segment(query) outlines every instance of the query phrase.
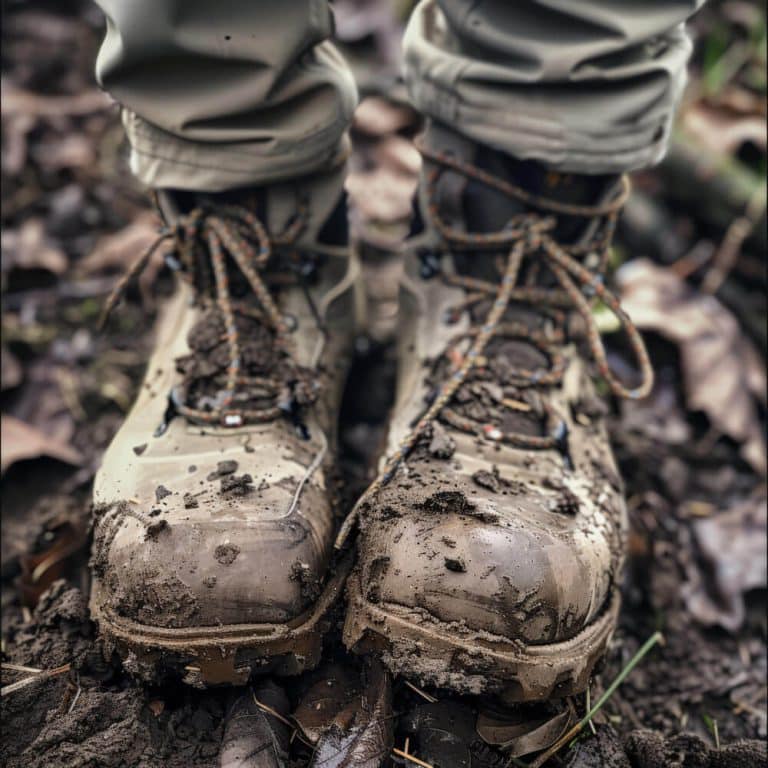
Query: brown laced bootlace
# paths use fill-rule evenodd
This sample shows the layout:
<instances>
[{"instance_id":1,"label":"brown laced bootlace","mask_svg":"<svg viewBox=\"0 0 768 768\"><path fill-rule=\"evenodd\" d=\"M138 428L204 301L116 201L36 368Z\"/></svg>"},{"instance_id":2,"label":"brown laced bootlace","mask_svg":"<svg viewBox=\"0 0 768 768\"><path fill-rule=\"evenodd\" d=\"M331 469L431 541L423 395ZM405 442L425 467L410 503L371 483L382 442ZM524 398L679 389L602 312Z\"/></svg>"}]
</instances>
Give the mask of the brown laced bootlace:
<instances>
[{"instance_id":1,"label":"brown laced bootlace","mask_svg":"<svg viewBox=\"0 0 768 768\"><path fill-rule=\"evenodd\" d=\"M466 299L452 312L455 316L491 299L492 305L481 325L457 336L442 355L452 361L453 369L420 419L386 461L382 471L359 500L339 531L336 546L341 548L354 523L359 509L390 481L430 424L437 418L455 428L518 447L534 449L558 448L563 442L563 426L544 402L549 433L541 436L509 432L465 418L451 407L451 401L468 376L484 366L483 352L494 337L523 340L537 348L549 360L549 367L536 370L517 368L513 373L518 387L557 386L562 380L566 364L557 347L566 341L565 310L575 310L583 321L587 342L599 373L618 397L636 399L646 396L653 386L653 372L643 340L616 297L602 282L619 213L629 194L628 177L622 177L621 189L613 199L599 205L576 205L539 196L457 158L416 143L419 151L432 168L426 179L427 212L449 251L486 253L508 248L508 255L498 283L458 274L439 273L446 284L465 289ZM439 216L436 191L438 181L445 170L455 171L535 210L513 216L504 230L491 233L469 233L452 227ZM639 367L641 382L634 390L627 387L612 373L590 304L598 298L616 315L625 331ZM505 313L511 304L532 305L558 320L552 333L534 331L524 323L504 321ZM591 234L584 242L565 246L553 237L558 216L579 217L591 224ZM559 287L543 287L535 283L544 265L551 272ZM464 355L457 348L469 339L470 347ZM530 260L524 283L521 267ZM502 403L514 410L520 403ZM592 269L583 264L588 258Z\"/></svg>"},{"instance_id":2,"label":"brown laced bootlace","mask_svg":"<svg viewBox=\"0 0 768 768\"><path fill-rule=\"evenodd\" d=\"M293 249L307 219L307 206L302 203L284 231L278 235L270 235L258 217L243 206L222 204L209 207L198 207L180 217L173 227L162 228L157 238L135 262L117 284L106 302L101 323L105 322L131 281L145 269L155 251L170 240L174 244L165 258L194 289L201 309L216 309L223 317L229 361L224 382L214 407L203 409L189 404L184 384L173 391L170 398L175 410L190 421L232 427L270 421L287 414L295 417L295 407L310 405L318 398L317 374L297 363L291 337L291 328L274 301L264 274L268 267L275 247ZM272 331L275 348L286 364L280 366L280 377L248 376L243 373L242 345L236 321L236 315L249 317L263 323ZM228 267L231 261L245 280L258 301L258 307L232 300ZM238 392L257 402L256 407L240 408L233 406Z\"/></svg>"}]
</instances>

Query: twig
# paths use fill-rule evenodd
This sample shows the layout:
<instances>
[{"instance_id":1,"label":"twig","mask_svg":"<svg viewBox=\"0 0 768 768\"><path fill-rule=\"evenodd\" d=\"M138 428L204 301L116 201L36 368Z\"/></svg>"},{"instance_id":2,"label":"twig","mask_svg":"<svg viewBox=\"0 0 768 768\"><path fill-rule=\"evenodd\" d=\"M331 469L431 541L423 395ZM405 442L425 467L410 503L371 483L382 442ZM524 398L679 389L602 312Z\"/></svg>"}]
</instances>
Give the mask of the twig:
<instances>
[{"instance_id":1,"label":"twig","mask_svg":"<svg viewBox=\"0 0 768 768\"><path fill-rule=\"evenodd\" d=\"M71 714L80 696L82 691L82 687L80 683L79 673L76 680L77 684L77 690L69 707L67 714Z\"/></svg>"},{"instance_id":2,"label":"twig","mask_svg":"<svg viewBox=\"0 0 768 768\"><path fill-rule=\"evenodd\" d=\"M763 216L766 206L766 195L764 186L758 186L750 198L743 214L732 221L727 230L715 256L711 267L705 275L701 285L701 290L706 293L715 294L726 279L736 263L743 243Z\"/></svg>"},{"instance_id":3,"label":"twig","mask_svg":"<svg viewBox=\"0 0 768 768\"><path fill-rule=\"evenodd\" d=\"M19 672L23 672L31 674L40 674L44 672L44 670L36 668L5 662L0 663L0 669L5 670Z\"/></svg>"},{"instance_id":4,"label":"twig","mask_svg":"<svg viewBox=\"0 0 768 768\"><path fill-rule=\"evenodd\" d=\"M405 685L423 698L430 703L437 703L438 699L432 696L405 679Z\"/></svg>"},{"instance_id":5,"label":"twig","mask_svg":"<svg viewBox=\"0 0 768 768\"><path fill-rule=\"evenodd\" d=\"M663 640L662 633L657 631L648 639L616 677L591 709L587 712L586 716L569 730L553 745L534 761L529 768L540 768L547 760L558 752L562 747L570 742L591 721L594 716L604 705L630 673L655 645Z\"/></svg>"},{"instance_id":6,"label":"twig","mask_svg":"<svg viewBox=\"0 0 768 768\"><path fill-rule=\"evenodd\" d=\"M403 758L410 762L423 768L434 768L434 766L421 760L410 754L396 748L393 748L393 753L398 756Z\"/></svg>"},{"instance_id":7,"label":"twig","mask_svg":"<svg viewBox=\"0 0 768 768\"><path fill-rule=\"evenodd\" d=\"M591 707L590 687L589 684L586 690L585 703L587 711L590 711ZM593 722L590 719L589 724L590 729L593 734L596 734L596 730Z\"/></svg>"},{"instance_id":8,"label":"twig","mask_svg":"<svg viewBox=\"0 0 768 768\"><path fill-rule=\"evenodd\" d=\"M22 689L36 682L54 677L68 672L71 667L70 663L50 670L42 670L14 683L4 686L0 690L0 696L3 697Z\"/></svg>"},{"instance_id":9,"label":"twig","mask_svg":"<svg viewBox=\"0 0 768 768\"><path fill-rule=\"evenodd\" d=\"M293 732L291 739L293 741L294 735L307 746L311 748L315 746L302 735L296 725L271 707L258 700L254 691L251 691L253 700L257 707L263 711L271 715L291 729Z\"/></svg>"}]
</instances>

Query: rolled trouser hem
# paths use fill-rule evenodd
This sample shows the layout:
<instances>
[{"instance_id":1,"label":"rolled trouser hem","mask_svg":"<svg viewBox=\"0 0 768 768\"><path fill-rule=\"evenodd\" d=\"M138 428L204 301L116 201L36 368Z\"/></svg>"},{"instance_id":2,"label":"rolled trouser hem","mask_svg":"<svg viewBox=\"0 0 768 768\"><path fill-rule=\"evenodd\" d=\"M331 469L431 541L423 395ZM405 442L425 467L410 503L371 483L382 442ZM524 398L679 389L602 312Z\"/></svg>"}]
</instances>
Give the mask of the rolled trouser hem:
<instances>
[{"instance_id":1,"label":"rolled trouser hem","mask_svg":"<svg viewBox=\"0 0 768 768\"><path fill-rule=\"evenodd\" d=\"M529 4L506 4L501 0L461 5L460 0L421 0L412 15L404 38L405 78L411 100L419 111L469 139L521 159L539 161L558 171L583 174L615 174L652 165L662 160L668 146L673 118L684 88L691 45L682 22L699 0L682 1L657 19L651 5L630 24L610 3L574 14L582 34L557 36L557 20L568 17L566 0L538 0ZM534 12L538 6L542 17L539 23ZM597 12L603 23L594 23Z\"/></svg>"},{"instance_id":2,"label":"rolled trouser hem","mask_svg":"<svg viewBox=\"0 0 768 768\"><path fill-rule=\"evenodd\" d=\"M211 192L218 192L246 186L262 186L293 179L342 166L350 154L350 142L347 133L349 116L341 112L335 121L322 128L290 142L251 142L247 141L219 143L194 141L183 139L148 122L128 109L122 109L123 122L130 147L130 167L133 174L144 184L153 188L167 188Z\"/></svg>"},{"instance_id":3,"label":"rolled trouser hem","mask_svg":"<svg viewBox=\"0 0 768 768\"><path fill-rule=\"evenodd\" d=\"M593 133L566 126L556 120L537 114L525 100L507 99L504 112L460 103L453 91L422 80L412 86L411 93L412 101L422 113L448 126L469 139L520 159L538 161L559 172L583 174L616 174L652 166L662 160L668 148L674 116L671 112L650 125L638 126L620 133Z\"/></svg>"}]
</instances>

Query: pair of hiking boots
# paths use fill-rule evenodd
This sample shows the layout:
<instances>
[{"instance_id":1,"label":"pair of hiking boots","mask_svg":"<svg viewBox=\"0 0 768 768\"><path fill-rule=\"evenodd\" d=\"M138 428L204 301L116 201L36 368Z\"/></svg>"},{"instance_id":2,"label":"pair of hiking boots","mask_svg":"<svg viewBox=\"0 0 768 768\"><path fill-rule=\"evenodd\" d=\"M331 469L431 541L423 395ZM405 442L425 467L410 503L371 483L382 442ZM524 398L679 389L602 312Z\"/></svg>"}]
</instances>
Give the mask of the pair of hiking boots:
<instances>
[{"instance_id":1,"label":"pair of hiking boots","mask_svg":"<svg viewBox=\"0 0 768 768\"><path fill-rule=\"evenodd\" d=\"M335 498L336 421L353 351L360 265L346 243L346 210L333 172L266 189L211 196L159 192L158 203L167 225L157 244L170 245L168 262L179 271L179 288L159 321L155 348L137 402L105 455L95 486L92 612L106 641L120 652L128 669L148 679L170 670L200 684L243 683L254 673L294 674L318 664L330 606L347 591L343 642L355 653L376 653L395 675L462 693L489 693L511 702L541 700L583 691L615 628L626 525L622 488L604 428L605 409L592 384L594 368L617 395L637 397L648 391L652 377L642 341L602 281L617 216L628 191L623 179L556 175L534 163L518 162L431 123L421 141L424 167L400 291L397 392L379 475L343 522ZM637 357L641 384L631 391L612 374L591 311L599 300L620 318Z\"/></svg>"}]
</instances>

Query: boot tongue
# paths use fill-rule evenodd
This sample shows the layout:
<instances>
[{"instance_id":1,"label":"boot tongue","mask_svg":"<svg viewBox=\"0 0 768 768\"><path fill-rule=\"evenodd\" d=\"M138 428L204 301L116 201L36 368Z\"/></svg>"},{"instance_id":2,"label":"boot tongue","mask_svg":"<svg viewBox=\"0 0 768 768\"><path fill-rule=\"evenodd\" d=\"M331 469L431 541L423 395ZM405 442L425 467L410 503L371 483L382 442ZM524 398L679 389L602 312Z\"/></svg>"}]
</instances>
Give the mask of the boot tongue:
<instances>
[{"instance_id":1,"label":"boot tongue","mask_svg":"<svg viewBox=\"0 0 768 768\"><path fill-rule=\"evenodd\" d=\"M561 203L588 205L597 203L616 182L617 176L565 174L549 169L537 161L519 160L511 156L484 146L475 145L473 162L478 168L515 185L534 195ZM465 222L469 231L492 232L502 230L513 215L534 211L546 216L548 212L527 208L519 201L511 198L475 180L469 180L464 191L462 205ZM566 244L576 241L583 232L588 222L582 217L561 216L557 217L557 226L552 235L560 242Z\"/></svg>"}]
</instances>

